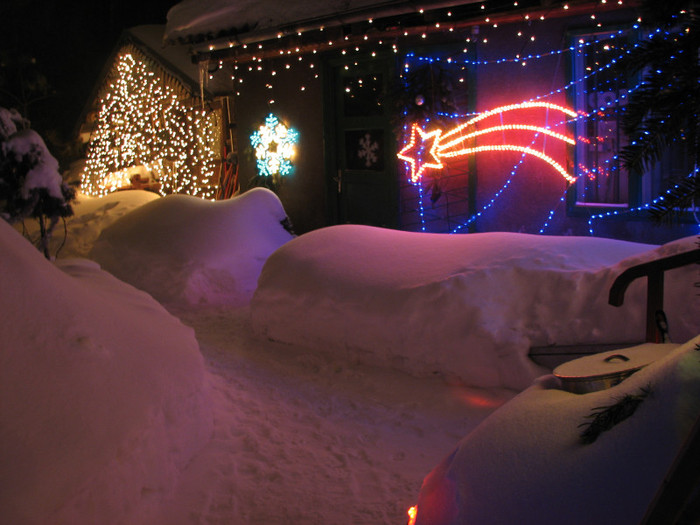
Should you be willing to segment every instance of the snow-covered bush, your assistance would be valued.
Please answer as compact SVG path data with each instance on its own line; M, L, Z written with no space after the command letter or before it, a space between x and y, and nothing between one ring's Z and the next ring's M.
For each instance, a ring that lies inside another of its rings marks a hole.
M46 258L50 258L49 242L54 229L60 218L69 216L73 213L71 203L75 196L75 190L64 182L59 171L58 161L51 155L40 135L29 128L29 122L16 111L0 107L0 216L11 223L20 222L27 218L32 218L38 220L40 232L39 246Z
M247 305L254 292L262 267L270 254L292 239L293 235L285 228L289 220L280 200L272 191L262 188L255 188L233 198L221 201L208 201L189 195L169 195L149 202L115 221L101 232L90 253L90 257L115 276L150 294L162 303Z

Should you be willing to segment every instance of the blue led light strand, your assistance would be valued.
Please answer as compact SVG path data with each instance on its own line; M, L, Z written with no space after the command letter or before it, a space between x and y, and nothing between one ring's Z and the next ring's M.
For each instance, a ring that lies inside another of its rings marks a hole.
M569 188L567 187L560 198L556 206L550 210L547 218L540 229L538 234L544 234L545 230L548 228L549 224L560 205L564 202Z
M676 185L673 187L666 191L666 192L650 202L635 208L622 210L615 210L604 213L596 214L591 216L588 221L589 231L589 235L594 236L593 225L593 221L595 220L607 218L614 216L632 213L640 211L646 210L664 200L666 196L670 194L680 186ZM686 178L690 178L698 174L697 168L695 171L689 174Z
M437 57L420 57L413 53L405 55L404 64L404 71L408 72L411 66L410 62L414 60L425 62L445 62L456 65L482 65L491 64L514 63L556 55L585 48L597 43L624 35L627 30L621 30L614 33L606 33L603 39L585 41L566 48L536 55L529 55L525 57L504 58L499 60L483 61L444 59ZM536 96L525 102L536 102L566 91L609 69L627 54L631 53L631 49L623 49L621 53L608 62L580 77L572 80L562 87L553 90L546 94ZM503 185L485 205L462 224L453 229L450 233L457 233L483 215L484 212L491 208L510 185L519 168L524 163L524 154L511 171L508 179ZM577 116L568 120L563 120L548 127L553 128L583 120L587 120L597 113L612 107L616 108L641 86L641 82L624 93L620 94L615 100L610 100L587 113L581 113ZM567 188L559 199L555 207L551 209L540 231L541 234L547 229L556 211L564 201L570 185ZM419 201L422 229L426 232L425 215L423 200L424 193L421 182L416 181L419 191ZM451 119L462 119L478 115L478 113L452 114L438 113L441 117ZM610 215L616 215L622 212L618 210L611 212L591 217L589 221L589 230L592 234L592 220ZM610 171L615 171L619 167L610 164L618 162L617 154L604 162L610 167ZM586 171L577 166L576 178L586 176ZM648 35L649 39L661 33L662 29L658 29ZM652 203L636 209L621 211L627 213L649 207ZM644 44L643 43L639 42L631 45L632 50ZM672 38L676 35L665 32L667 38ZM634 29L639 28L635 24Z

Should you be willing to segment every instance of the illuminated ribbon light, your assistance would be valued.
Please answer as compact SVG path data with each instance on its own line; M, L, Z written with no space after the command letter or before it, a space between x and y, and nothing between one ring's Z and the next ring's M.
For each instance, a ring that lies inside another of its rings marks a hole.
M291 161L295 153L294 145L298 142L299 135L297 131L282 124L275 115L271 114L266 118L264 125L260 126L259 130L252 134L250 138L252 146L255 148L258 170L261 176L289 175L293 168Z
M411 181L415 182L421 178L425 169L443 169L443 164L438 156L439 139L442 131L438 129L428 133L424 132L420 125L414 124L411 128L411 136L408 144L397 154L398 158L408 162L411 166ZM428 151L428 155L434 160L427 162L422 162L415 157L405 154L418 147L417 140L418 135L420 136L421 144L432 140L432 144Z
M462 134L464 130L478 122L491 116L517 110L533 108L544 108L561 112L570 117L577 118L578 114L574 111L559 105L541 101L530 101L517 104L506 105L484 112L444 133L440 128L427 132L415 123L411 127L411 134L408 144L397 154L398 158L408 162L410 166L410 179L414 183L421 179L427 169L441 169L445 166L442 159L459 157L489 151L511 151L531 155L544 161L554 168L568 182L573 183L577 178L568 173L566 169L545 153L530 147L511 144L497 144L472 147L463 144L479 136L500 131L530 131L546 135L572 145L576 143L574 139L545 127L521 124L514 124L494 126L484 129Z
M415 525L417 517L417 513L418 509L417 506L413 506L408 509L407 514L409 519L407 525Z

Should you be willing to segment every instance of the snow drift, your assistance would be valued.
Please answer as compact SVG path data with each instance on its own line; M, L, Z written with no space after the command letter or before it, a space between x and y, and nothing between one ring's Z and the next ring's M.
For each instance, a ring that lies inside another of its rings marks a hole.
M606 306L607 289L613 277L630 264L696 247L694 238L659 247L605 240L501 234L441 236L350 226L329 228L294 239L280 224L285 215L275 195L257 189L228 202L216 203L129 190L94 199L81 196L68 223L68 242L59 256L84 255L104 227L96 254L131 281L166 300L196 332L196 336L149 297L103 272L91 261L64 260L53 266L6 224L0 224L0 470L0 523L35 524L310 523L400 523L418 494L422 478L470 431L515 393L509 390L473 388L453 376L465 376L472 382L523 384L538 371L526 358L527 345L642 337L644 280L629 289L622 310ZM699 398L689 351L676 364L648 370L653 392L633 417L586 448L573 441L585 414L613 398L595 394L577 397L552 389L551 379L542 380L473 434L427 479L420 497L420 520L450 523L429 510L440 499L465 518L464 504L484 478L474 512L506 516L509 509L493 507L505 501L525 515L547 506L549 518L578 512L606 490L618 497L635 518L682 434ZM667 273L666 308L674 341L700 332L695 288L696 266ZM259 333L301 343L298 347L266 341L251 331L248 307L230 308L229 303L246 305L265 257L277 249L265 265L251 310ZM564 475L568 493L559 487L557 464L570 467L596 488L586 492ZM460 489L458 500L442 489L445 480ZM411 377L406 370L421 374L437 371L452 377ZM638 457L653 448L648 471ZM199 303L224 302L222 308L199 308ZM360 360L381 362L385 367L365 366ZM636 439L626 451L628 433Z
M645 287L641 281L631 284L621 309L607 305L608 291L615 277L633 263L695 248L691 238L662 247L597 238L540 236L510 233L447 235L403 232L363 226L345 225L310 232L282 246L266 262L251 304L253 328L259 333L274 340L345 353L350 358L394 366L419 375L436 372L456 376L474 387L500 386L522 390L544 371L527 358L531 346L632 342L641 341L644 335ZM693 300L695 269L685 268L668 272L666 279L666 308L676 340L686 340L700 333L698 313L687 307Z
M224 304L237 306L249 303L264 262L271 253L294 236L281 225L287 217L281 203L275 194L267 189L256 188L230 200L212 202L185 195L170 195L147 203L105 228L92 249L91 255L103 268L119 278L152 295L162 303L183 302L191 304Z
M496 411L460 442L456 449L425 478L419 497L417 525L509 524L527 522L545 525L602 523L639 524L700 412L700 355L697 350L700 336L685 344L669 351L668 355L642 369L613 388L583 395L572 394L558 389L556 376L545 377ZM636 396L645 391L649 392L631 416L603 433L590 445L580 442L581 426L590 423L593 412L616 403L626 395Z
M203 360L193 333L147 295L113 278L89 261L64 261L57 269L5 222L0 220L0 242L4 254L0 259L0 343L2 347L0 378L0 515L5 523L21 524L126 523L147 523L149 514L175 488L178 472L209 437L213 426Z

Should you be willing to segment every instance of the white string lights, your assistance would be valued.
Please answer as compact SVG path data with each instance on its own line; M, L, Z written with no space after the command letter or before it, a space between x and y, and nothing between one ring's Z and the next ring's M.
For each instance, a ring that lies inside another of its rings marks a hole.
M514 65L523 72L542 59L589 53L602 41L610 42L609 56L582 75L553 83L556 88L527 93L531 98L523 104L554 100L565 101L571 92L585 90L586 81L611 75L618 60L630 50L627 29L603 30L603 12L624 5L621 0L607 0L588 6L585 13L581 4L552 5L549 9L520 7L521 13L513 15L489 14L489 2L482 3L483 18L466 20L452 15L451 10L436 10L429 13L434 25L427 22L421 27L402 28L400 22L391 35L383 34L376 30L382 21L370 20L343 29L351 33L340 36L337 31L319 29L279 36L274 41L245 45L229 45L237 49L225 61L233 63L231 79L234 93L249 82L247 74L263 75L263 83L270 92L281 86L287 91L317 96L319 89L308 89L317 77L318 54L334 51L341 69L350 70L373 58L399 54L413 64L435 61L464 72L459 82L466 81L469 69ZM447 159L484 151L484 146L470 146L466 141L473 139L486 140L503 133L531 132L538 140L537 146L512 142L489 145L490 151L502 148L517 153L519 158L502 187L453 231L461 230L496 204L520 169L526 158L536 156L553 168L570 184L580 184L573 180L589 176L596 170L617 171L617 159L606 160L596 169L556 159L545 153L544 148L563 141L570 146L572 140L581 141L586 139L577 131L573 139L565 131L571 131L571 123L600 119L595 109L584 114L570 114L567 119L550 118L544 126L529 122L514 124L492 124L486 129L460 129L452 138L444 136L452 126L446 126L441 139L432 142L431 127L412 129L411 121L406 129L405 142L399 149L408 147L404 160L410 164L412 158L410 142L437 145L434 149L425 147L427 165L414 163L414 180L430 169L437 169ZM542 38L551 27L543 22L564 14L578 16L577 28L600 36L593 39L578 39L569 45L556 44L546 50ZM431 44L445 43L448 34L452 44L449 56L420 56L406 52L418 46L428 50ZM634 88L606 102L596 110L616 112ZM549 227L556 209L566 202L566 192L560 199L557 191L555 207L549 210L540 232ZM425 212L421 203L428 192L417 182L415 188L419 195L421 222L425 228ZM500 56L501 44L504 40L519 42L516 52L505 52ZM441 115L443 121L464 122L477 115ZM279 72L306 69L310 74L284 76ZM471 52L477 46L479 61ZM560 156L561 148L551 155ZM253 85L258 86L258 80L253 77ZM271 96L269 106L275 102Z
M89 140L86 166L82 178L82 191L89 195L100 196L129 185L126 168L144 166L158 183L160 194L185 193L213 200L216 190L216 170L219 159L219 118L216 113L195 109L167 83L144 62L135 58L131 52L119 54L108 89L101 100L96 129Z

